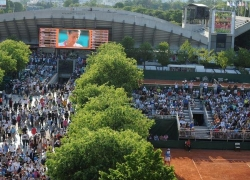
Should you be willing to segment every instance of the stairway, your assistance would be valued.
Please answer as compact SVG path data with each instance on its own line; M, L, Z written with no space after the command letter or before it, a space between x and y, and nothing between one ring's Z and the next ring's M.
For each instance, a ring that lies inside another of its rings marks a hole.
M192 112L195 113L204 113L203 109L203 105L201 101L198 99L194 99L194 105L195 106L191 107Z
M208 126L196 126L194 127L195 131L195 135L196 139L210 139L210 132L208 128L206 127Z
M211 126L212 122L213 124L213 116L211 111L207 111L208 118L207 119L207 128L209 128L210 130Z
M189 111L186 109L183 111L184 119L185 122L190 124L191 123L191 119L189 115Z

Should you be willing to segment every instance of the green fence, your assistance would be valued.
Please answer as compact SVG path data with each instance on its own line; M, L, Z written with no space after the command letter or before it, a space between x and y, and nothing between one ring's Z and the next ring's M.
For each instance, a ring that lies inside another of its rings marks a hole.
M224 150L234 150L235 146L235 142L239 142L237 141L204 141L201 140L197 141L191 141L191 148L194 149L207 149ZM150 141L156 149L157 148L183 148L184 150L184 145L185 141L183 140L170 140L168 141ZM250 150L250 142L243 142L239 141L242 150Z
M155 125L153 125L149 131L150 134L155 135L161 136L168 135L168 139L171 140L178 140L179 133L178 132L177 120L175 119L156 119L155 121Z
M189 80L193 80L197 77L200 77L202 80L202 77L207 76L210 81L214 79L222 78L224 79L228 79L228 81L235 82L244 83L242 82L249 83L250 83L250 75L236 74L218 73L214 73L196 72L185 72L167 71L148 70L144 70L144 78L146 79L150 79L169 80L185 80L183 79Z

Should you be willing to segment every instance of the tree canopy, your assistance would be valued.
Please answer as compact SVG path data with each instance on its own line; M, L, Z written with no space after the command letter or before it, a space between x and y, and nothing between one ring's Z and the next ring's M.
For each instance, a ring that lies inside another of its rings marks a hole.
M194 57L196 52L194 48L193 48L191 44L187 39L180 47L178 53L178 60L182 61L180 62L185 62L186 64L187 60L192 60Z
M140 111L132 107L129 102L129 99L123 89L119 88L115 89L114 87L110 87L110 89L102 87L101 88L106 90L104 92L99 94L99 96L94 97L90 98L83 108L78 110L76 115L73 117L72 122L73 122L70 127L69 134L75 137L79 129L83 128L87 128L91 130L96 130L100 128L107 127L117 131L121 131L129 129L134 131L138 133L138 134L146 139L150 128L155 122L149 119ZM98 92L95 89L94 92Z
M11 59L13 58L9 55L8 54L8 53L0 49L0 68L6 72L16 71L17 65L17 63L15 59Z
M9 39L6 40L0 43L0 50L6 52L7 54L7 56L11 57L11 59L16 61L16 65L15 70L18 71L22 70L25 68L29 61L29 56L31 53L30 48L29 50L29 45L26 45L24 42L20 41L16 41Z
M150 176L161 177L164 179L169 176L174 177L172 168L164 167L160 151L154 152L152 145L135 133L129 130L121 132L114 131L106 128L95 131L90 131L86 129L79 129L79 133L82 138L70 138L64 142L64 143L60 148L56 148L54 153L48 153L48 159L46 163L48 169L48 173L51 178L57 180L90 180L88 179L96 180L100 177L99 172L102 174L107 173L109 169L116 169L116 163L122 164L130 160L136 160L135 155L139 154L137 162L139 163L137 167L133 167L130 171L135 178L138 170L141 167L144 172L154 167L150 172L155 172ZM152 166L144 163L151 162ZM129 163L136 165L134 161ZM147 169L144 165L148 165ZM127 155L132 154L131 157ZM124 172L125 177L126 172ZM142 172L137 173L141 174Z
M153 179L175 179L173 168L164 166L160 150L155 151L152 145L146 141L150 127L155 123L144 115L139 111L131 106L131 99L129 95L134 88L138 87L139 82L142 78L142 71L137 68L135 59L127 58L122 45L114 43L108 43L103 45L86 60L88 64L85 72L76 82L75 90L73 91L71 99L76 107L76 113L72 116L70 125L68 129L67 136L62 139L62 144L59 148L55 148L54 153L48 152L46 165L48 168L48 174L52 179L59 180L69 179L74 180L96 180L102 178L106 179L110 177L116 179L114 171L118 171L121 177L128 177L128 173L133 178L147 179L146 175L143 176L142 172L146 172ZM123 166L127 167L124 170Z
M169 44L166 42L163 42L159 43L159 44L156 49L157 49L157 52L156 57L159 63L163 66L165 66L169 64L169 59L171 54Z
M148 146L141 147L139 151L132 152L131 154L125 156L125 162L121 163L117 163L115 169L110 168L108 173L104 172L100 172L101 176L100 180L133 180L137 179L144 180L157 180L161 179L168 180L174 180L176 179L174 173L173 167L170 167L164 166L161 155L161 151L159 149L155 151L154 151L153 147L148 145Z
M216 60L216 64L220 65L222 69L225 69L228 64L229 64L229 60L226 56L226 55L225 51L220 51L222 52L219 52L217 57Z
M134 89L138 87L143 77L143 73L142 70L138 69L136 65L136 60L129 58L127 58L122 45L114 43L107 43L102 45L101 45L100 49L98 49L97 53L91 55L87 60L87 64L86 71L76 82L76 89L83 89L88 84L94 84L101 85L103 84L112 85L117 88L123 87L127 93L131 93Z

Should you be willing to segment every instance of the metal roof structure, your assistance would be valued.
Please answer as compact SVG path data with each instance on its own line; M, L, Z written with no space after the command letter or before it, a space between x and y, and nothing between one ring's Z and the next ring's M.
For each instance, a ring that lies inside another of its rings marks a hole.
M184 29L170 22L161 19L146 15L137 13L120 10L104 8L88 8L82 7L80 8L62 8L38 10L3 14L0 15L0 41L4 40L10 36L14 36L28 44L38 44L39 28L45 27L62 28L72 28L95 29L108 29L109 31L110 41L120 42L125 36L131 36L135 41L136 46L138 46L144 42L148 42L155 46L157 46L160 42L167 41L172 49L177 49L187 38L191 44L196 47L207 47L207 38L199 33Z
M120 42L125 36L130 36L135 40L135 44L137 47L144 42L149 42L155 47L161 42L166 41L168 42L172 50L178 50L185 40L189 40L193 47L208 47L208 37L203 34L186 29L164 20L143 14L120 10L109 8L98 8L78 7L76 8L59 8L49 9L30 11L0 14L0 42L11 36L15 36L26 43L32 45L38 45L39 37L39 28L45 27L62 28L97 29L105 29L109 30L110 41ZM249 21L245 20L246 23L236 28L236 36L240 35L250 28L250 24ZM236 21L241 17L236 16Z

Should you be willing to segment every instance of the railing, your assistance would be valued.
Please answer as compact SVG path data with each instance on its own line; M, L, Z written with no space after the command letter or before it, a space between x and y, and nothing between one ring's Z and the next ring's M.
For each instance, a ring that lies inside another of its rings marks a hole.
M203 104L204 116L204 120L207 127L208 127L209 123L208 122L208 114L207 110L205 106L205 104Z
M193 115L192 110L189 102L188 104L188 108L190 120L190 122L193 122Z
M178 132L180 132L180 124L178 114L177 112L176 116L177 124Z
M179 139L207 139L212 141L215 140L223 140L227 141L232 140L243 141L250 141L250 131L243 131L227 130L223 132L224 131L218 131L206 129L199 129L191 128L193 129L187 128L181 128L179 131Z
M155 116L150 116L150 118L161 119L176 119L176 116L178 115L153 115Z

